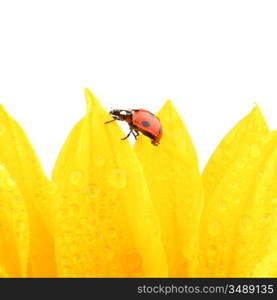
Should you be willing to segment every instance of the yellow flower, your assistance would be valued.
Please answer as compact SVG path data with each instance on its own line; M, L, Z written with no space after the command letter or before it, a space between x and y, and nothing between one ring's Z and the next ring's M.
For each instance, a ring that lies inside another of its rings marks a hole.
M272 254L275 259L277 254L274 241L276 237L276 209L277 205L276 166L277 161L276 152L276 132L270 133L258 107L255 107L252 112L237 124L226 136L214 152L203 173L203 183L205 190L205 204L201 220L199 259L197 276L220 277L243 277L258 276L267 263L263 259ZM258 263L257 270L254 271Z
M140 135L133 148L127 141L120 141L124 134L116 122L103 124L112 118L86 88L87 111L84 117L75 125L61 150L53 171L52 182L46 178L33 150L21 128L1 107L0 116L0 277L242 277L276 277L277 263L277 131L270 132L257 106L228 133L212 155L201 177L198 167L197 155L190 137L180 117L169 99L157 114L163 125L163 136L158 147L152 145L147 137Z
M196 263L196 251L199 237L198 233L199 229L200 219L204 201L201 179L198 169L197 157L192 142L186 129L181 119L170 101L167 101L158 114L162 124L164 133L159 147L153 147L146 137L140 136L135 146L135 150L143 166L152 200L156 208L161 226L163 244L166 251L170 277L182 277L191 275Z
M102 108L94 96L86 88L87 114L73 129L64 146L56 164L53 174L53 180L59 186L62 198L57 215L56 250L59 276L118 277L133 277L144 276L151 277L168 275L167 263L160 235L160 226L147 187L142 168L133 150L128 142L121 142L123 133L116 122L107 125L103 122L112 119L110 115Z
M44 174L37 159L33 150L20 126L7 114L1 105L0 110L0 191L1 198L0 229L1 234L0 267L1 273L6 273L10 276L26 276L31 277L44 276L48 277L53 276L57 276L54 248L54 233L56 205L58 198L54 188Z

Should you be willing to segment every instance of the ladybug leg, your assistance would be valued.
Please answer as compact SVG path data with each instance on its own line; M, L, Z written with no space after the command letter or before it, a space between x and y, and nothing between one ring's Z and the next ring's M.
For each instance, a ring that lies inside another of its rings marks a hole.
M130 132L123 138L120 140L126 140L130 135L133 131L131 129Z
M119 120L119 118L115 117L113 117L114 119L104 122L104 124L107 124L113 122L117 120Z
M135 130L133 130L132 133L135 139L137 139L137 138L139 134L139 132Z

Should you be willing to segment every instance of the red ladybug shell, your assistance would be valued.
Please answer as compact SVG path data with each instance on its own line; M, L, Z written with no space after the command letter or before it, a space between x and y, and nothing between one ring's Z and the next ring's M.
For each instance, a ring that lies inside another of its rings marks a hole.
M132 119L132 123L140 130L145 133L152 135L154 139L160 140L160 139L162 135L162 127L159 118L150 112L146 110L141 109L139 110L134 110L133 112Z

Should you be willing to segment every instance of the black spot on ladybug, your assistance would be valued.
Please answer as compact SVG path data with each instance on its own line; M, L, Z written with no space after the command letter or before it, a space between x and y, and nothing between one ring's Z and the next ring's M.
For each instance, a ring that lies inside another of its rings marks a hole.
M149 127L150 125L151 124L147 121L142 121L143 128L144 127Z
M153 113L149 112L149 114L153 119L155 116Z

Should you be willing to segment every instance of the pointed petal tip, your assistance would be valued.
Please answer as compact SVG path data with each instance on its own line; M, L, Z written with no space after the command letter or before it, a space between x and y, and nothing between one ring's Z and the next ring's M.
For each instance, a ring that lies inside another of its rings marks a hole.
M268 132L270 131L265 117L258 104L256 103L255 102L255 106L252 110L253 115L257 117L256 118L260 120L260 122L264 127Z
M172 102L171 99L167 99L164 104L163 107L163 108L167 108L174 107Z
M96 111L106 117L106 116L108 113L102 106L100 101L97 98L91 91L91 90L86 87L84 89L84 95L85 93L87 111L86 113L87 115L92 113L92 109L95 114Z
M166 118L168 120L174 120L178 114L178 113L171 100L172 99L167 99L164 104L159 110L157 115L161 117Z
M251 113L256 114L258 114L262 116L262 113L258 103L257 102L253 102L254 106L251 111Z
M247 116L248 117L253 120L259 120L261 126L263 126L269 130L268 127L266 120L258 104L256 102L252 104L254 104L254 106L250 112Z
M98 102L96 98L93 93L88 89L90 88L85 87L84 90L84 92L86 100L87 109L87 113L91 112L93 106Z
M163 111L171 111L171 109L175 107L173 105L171 99L167 99L164 103L162 107L160 109L158 113L161 113Z

